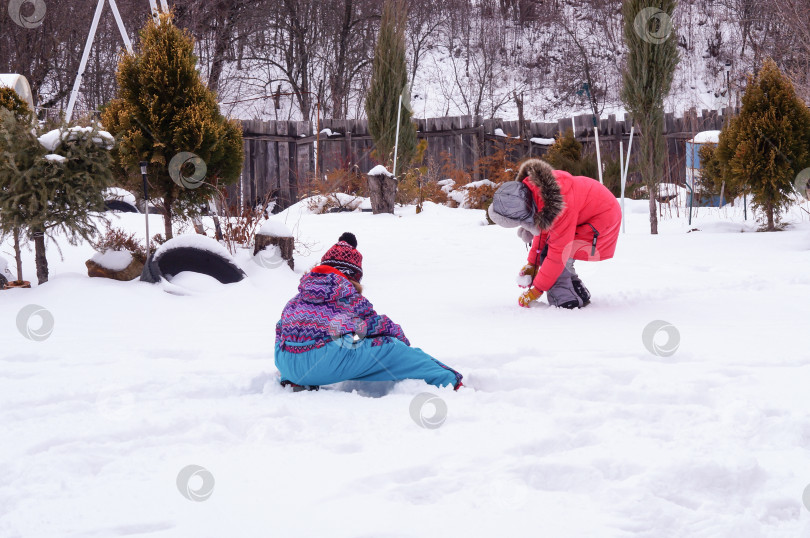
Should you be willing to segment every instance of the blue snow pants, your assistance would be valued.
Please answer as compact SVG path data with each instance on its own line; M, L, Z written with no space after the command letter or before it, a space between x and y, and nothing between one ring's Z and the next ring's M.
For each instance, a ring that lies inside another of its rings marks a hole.
M281 373L281 379L301 385L324 385L351 380L376 381L394 381L406 379L421 379L432 385L439 387L446 385L455 386L461 376L420 349L411 347L392 337L388 343L372 346L370 340L354 342L351 335L346 335L340 340L330 342L323 347L300 353L295 353L281 350L279 346L275 346L275 364Z

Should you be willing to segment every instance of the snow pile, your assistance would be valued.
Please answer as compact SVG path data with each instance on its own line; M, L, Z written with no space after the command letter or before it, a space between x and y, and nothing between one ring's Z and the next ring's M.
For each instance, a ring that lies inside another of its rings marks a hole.
M303 199L277 215L283 219L292 216L299 219L302 215L315 214L321 214L326 212L328 207L333 206L336 208L344 208L349 211L356 211L368 198L342 193L332 193L328 195L317 195Z
M116 200L125 202L137 208L138 206L136 197L130 192L124 189L117 187L106 188L103 194L105 200Z
M57 154L48 154L44 156L46 160L59 163L60 164L62 164L68 160L64 157Z
M102 253L96 252L90 260L102 267L111 271L121 271L127 268L132 261L133 257L128 251L123 251L107 250Z
M530 142L539 145L550 145L554 144L555 140L554 138L547 138L535 137L530 139Z
M9 268L9 264L7 260L0 255L0 275L3 275L9 282L15 279L14 278Z
M200 234L183 234L175 237L167 241L156 250L154 255L154 259L158 259L162 254L170 250L178 248L193 248L199 250L210 252L226 259L231 260L232 258L230 252L222 245L214 239Z
M277 237L293 237L293 234L289 228L283 223L275 219L265 220L258 233L262 235Z
M65 129L56 129L44 134L38 138L40 144L47 150L52 152L64 141L77 139L82 134L87 134L93 132L93 127L85 127L76 126ZM115 142L114 138L109 132L103 131L96 131L96 136L91 140L96 144L106 149L113 149Z
M687 189L680 185L672 183L659 183L657 187L658 189L658 199L669 199L668 202L671 203L682 204L687 198L689 193Z
M393 177L393 173L389 172L384 165L377 165L370 170L366 175L373 176L382 176Z
M497 184L487 179L471 182L454 189L456 183L452 180L442 180L451 182L442 186L442 190L447 193L448 198L456 202L459 208L469 208L469 189L485 186L490 186L495 187Z

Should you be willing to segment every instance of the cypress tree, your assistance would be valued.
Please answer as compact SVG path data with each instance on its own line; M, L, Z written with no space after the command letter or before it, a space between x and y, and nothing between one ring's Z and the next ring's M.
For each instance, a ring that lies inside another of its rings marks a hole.
M792 201L794 179L799 172L810 165L810 112L802 101L797 96L791 83L781 72L772 59L767 59L758 74L749 76L742 100L742 106L739 116L733 118L721 133L716 153L723 179L734 189L751 195L753 208L763 213L766 221L765 230L772 231L776 229L780 212Z
M395 144L399 97L403 94L403 103L400 119L400 129L397 156L397 168L404 171L416 153L416 127L411 121L412 113L409 107L405 36L407 21L407 5L401 0L387 0L383 7L381 22L373 61L371 82L365 105L370 134L375 144L376 157L381 163L390 164L393 160L393 151Z
M139 162L147 160L149 181L155 195L163 199L165 238L172 238L172 218L175 213L186 217L193 216L216 192L220 186L235 182L240 177L243 160L243 149L240 123L222 117L215 96L203 83L196 68L197 59L193 52L194 43L190 33L174 26L171 14L161 14L157 20L150 19L141 32L140 52L123 56L118 67L117 78L120 95L105 108L102 119L103 125L120 141L115 157L119 166L118 183L132 192L142 192ZM186 161L179 170L169 171L172 159L186 152L196 155L205 166L195 166L195 161ZM182 178L194 178L188 183Z
M622 11L624 19L624 40L628 50L627 62L623 74L623 83L621 98L640 130L641 138L639 142L639 168L649 193L651 234L657 234L658 225L656 205L656 197L659 178L664 176L667 150L663 132L663 122L664 118L663 101L671 88L674 72L678 62L677 39L672 26L671 18L676 4L675 0L624 0Z

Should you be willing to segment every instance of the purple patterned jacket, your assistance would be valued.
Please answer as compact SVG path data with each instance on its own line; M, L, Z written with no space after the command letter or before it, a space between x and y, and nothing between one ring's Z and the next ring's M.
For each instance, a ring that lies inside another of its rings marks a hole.
M410 346L409 342L400 326L384 315L377 315L372 304L357 291L348 279L331 267L319 266L303 276L298 287L299 293L287 303L276 326L276 344L283 351L299 353L322 347L332 341L338 340L345 335L354 333L363 338L370 339L372 346L381 345L395 338Z

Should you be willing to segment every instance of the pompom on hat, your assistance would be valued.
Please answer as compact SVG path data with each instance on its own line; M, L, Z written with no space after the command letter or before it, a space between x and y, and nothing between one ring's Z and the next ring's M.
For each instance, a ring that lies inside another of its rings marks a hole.
M347 232L341 235L337 243L331 247L321 259L321 264L329 266L338 270L350 279L360 283L363 276L362 265L362 255L357 249L357 240L353 233Z

